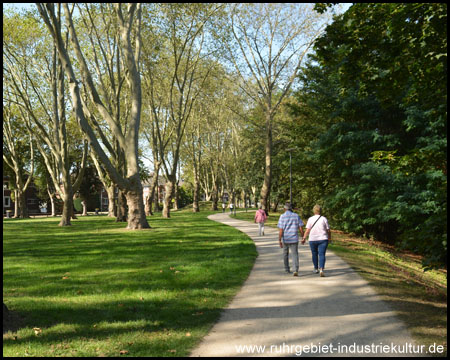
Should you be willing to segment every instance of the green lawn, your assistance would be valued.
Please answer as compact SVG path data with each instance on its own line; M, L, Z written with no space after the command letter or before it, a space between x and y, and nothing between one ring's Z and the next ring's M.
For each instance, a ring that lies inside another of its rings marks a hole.
M78 217L71 227L58 227L58 218L20 219L3 219L3 300L20 320L18 331L10 331L3 335L3 356L186 356L208 331L218 318L221 310L229 303L249 274L257 254L254 244L249 238L233 228L206 219L211 212L193 213L187 210L171 213L172 219L164 219L158 214L148 218L152 229L136 231L125 230L126 225L105 216Z
M409 329L418 344L422 345L445 345L445 356L447 351L447 271L434 271L422 272L420 257L406 252L402 252L373 241L369 241L337 231L332 231L332 242L329 249L342 258L356 271L371 284L382 298L393 308ZM253 221L255 212L238 212L235 217L242 220ZM266 225L276 227L280 213L270 213ZM301 219L306 223L307 219Z

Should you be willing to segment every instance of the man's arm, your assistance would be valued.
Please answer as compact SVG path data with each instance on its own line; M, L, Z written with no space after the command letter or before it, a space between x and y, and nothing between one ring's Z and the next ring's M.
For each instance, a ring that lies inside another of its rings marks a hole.
M283 236L283 229L279 229L279 242L280 248L283 248L282 238Z
M306 231L304 235L303 236L302 244L304 244L308 235L309 235L310 229L306 229Z

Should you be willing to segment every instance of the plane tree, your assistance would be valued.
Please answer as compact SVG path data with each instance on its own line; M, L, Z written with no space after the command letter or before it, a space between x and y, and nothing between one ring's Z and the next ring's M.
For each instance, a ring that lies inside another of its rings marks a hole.
M264 108L265 114L265 161L264 180L261 190L261 201L264 209L269 209L269 199L273 174L272 165L273 139L273 123L280 105L292 86L308 52L316 39L322 32L328 19L327 13L321 14L313 10L312 4L254 3L256 4L236 4L230 8L230 13L232 41L223 43L229 50L228 60L234 67L242 80L242 88L250 99Z
M67 124L71 119L66 110L65 84L61 62L57 59L55 47L47 41L41 27L31 13L23 15L14 14L4 20L4 80L7 90L5 94L10 101L17 105L16 109L23 126L35 137L37 146L45 162L54 186L64 203L63 212L59 226L71 225L71 217L74 217L73 210L73 196L81 181L87 153L87 142L83 143L84 152L78 177L73 182L71 171L73 163L69 157L69 143L84 142L78 137L69 137L67 130Z
M114 30L118 46L114 57L107 61L108 57L104 52L95 55L96 63L89 64L79 40L78 22L74 20L74 7L66 3L55 8L54 4L36 3L39 13L56 45L58 55L68 80L73 111L81 128L86 135L90 145L111 179L124 192L128 207L128 229L150 228L145 216L138 160L138 139L140 126L142 97L141 90L141 82L139 70L141 42L140 38L141 4L104 4L103 16L110 16L118 25ZM120 86L126 87L129 103L118 103L120 99L116 92L116 106L126 106L129 112L129 117L124 125L119 122L120 113L108 105L108 95L101 92L99 84L103 79L91 69L99 66L111 84L120 68L125 80L112 91L126 91ZM113 140L117 143L126 164L126 174L111 161L109 156L113 151ZM97 10L95 4L84 4L85 20L93 29L97 29L96 17L92 16ZM91 36L91 51L96 52L94 42L103 50L111 44L100 36ZM68 30L70 46L65 41L63 31L63 19ZM113 134L109 139L105 134L106 130ZM64 16L60 13L63 6ZM102 126L98 125L101 119Z

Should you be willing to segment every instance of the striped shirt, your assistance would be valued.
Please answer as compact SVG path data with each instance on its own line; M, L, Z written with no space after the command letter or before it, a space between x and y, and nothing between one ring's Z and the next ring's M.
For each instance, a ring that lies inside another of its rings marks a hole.
M299 239L298 235L299 227L303 226L304 224L298 214L295 213L289 210L288 209L285 213L280 216L278 223L278 228L283 230L283 243L298 243Z

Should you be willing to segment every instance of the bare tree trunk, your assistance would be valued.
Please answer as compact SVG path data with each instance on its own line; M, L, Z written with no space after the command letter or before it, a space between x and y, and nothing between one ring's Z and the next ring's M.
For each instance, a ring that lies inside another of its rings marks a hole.
M274 202L273 204L272 211L275 212L276 212L279 204L279 198L277 197Z
M85 199L84 198L81 202L81 204L83 208L82 216L86 216L88 215L87 212L87 203Z
M200 187L198 179L198 173L197 175L195 170L194 173L194 184L193 203L193 212L198 212L200 211L199 204L199 197Z
M155 191L157 186L159 173L160 168L161 164L160 162L155 160L155 164L154 175L152 179L152 181L150 185L150 192L146 202L146 215L153 215L152 208L152 202L154 201ZM155 212L156 210L156 205L155 207Z
M27 203L26 199L25 192L18 190L19 214L18 214L20 218L27 218L29 217L28 212Z
M163 212L163 217L166 218L170 218L170 204L174 194L175 179L175 175L170 175L167 180L165 187L166 195L165 193Z
M160 188L158 184L157 183L154 198L154 206L155 212L158 211L160 211L159 198L160 200Z
M153 215L152 208L152 198L149 193L144 199L145 211L146 216L150 216Z
M115 187L116 186L112 185L106 188L106 189L108 197L108 217L116 217L117 213L115 199Z
M73 198L72 194L67 191L64 193L63 200L64 202L63 207L63 211L61 220L59 224L59 226L71 226L71 220L73 213Z
M54 193L50 191L48 184L47 186L47 191L50 199L51 205L51 215L52 217L56 217L56 210L54 197Z
M142 217L142 214L145 214L143 198L142 187L139 185L137 191L127 191L125 194L127 202L128 208L128 224L127 229L139 229L150 228L150 227L145 217Z
M15 202L14 200L15 205L14 218L18 218L19 216L19 205L18 194L18 190L14 190L14 198Z
M174 185L174 193L173 200L174 198L173 205L173 210L178 210L179 194L179 190L177 182Z
M127 207L126 209L127 204L127 200L125 195L123 191L119 189L117 201L117 213L116 222L127 222Z
M272 169L272 126L271 115L267 113L266 118L266 130L267 132L265 150L265 171L264 182L261 191L261 204L264 210L269 211L270 205L269 200L271 187Z
M212 197L212 209L213 211L217 211L218 209L218 188L216 184L215 184L213 188Z

